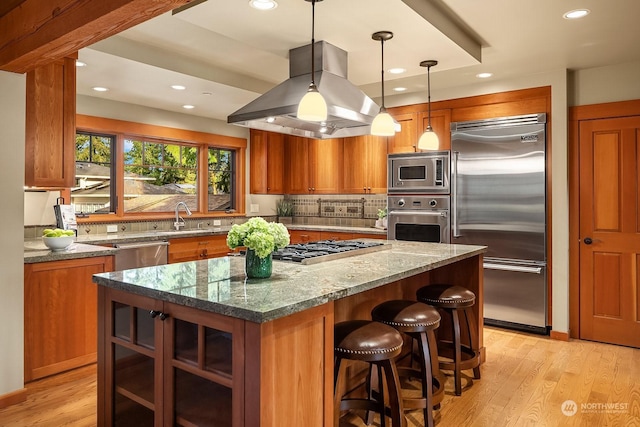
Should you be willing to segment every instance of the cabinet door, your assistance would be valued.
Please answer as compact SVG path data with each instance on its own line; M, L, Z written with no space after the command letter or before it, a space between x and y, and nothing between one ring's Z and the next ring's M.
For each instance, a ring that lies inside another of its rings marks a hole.
M284 185L286 194L307 194L312 190L309 182L309 139L295 136L285 136L285 181Z
M367 145L366 157L367 177L366 181L367 187L367 193L376 194L386 194L387 190L387 149L386 138L374 136L366 136L368 142Z
M401 114L393 115L394 119L401 125L401 130L394 135L388 138L388 154L399 153L411 153L416 151L416 149L418 138L418 113L408 113L406 114Z
M439 150L450 150L451 148L450 126L451 120L451 110L447 109L442 110L433 110L431 113L431 125L433 130L437 135L439 139ZM418 137L424 132L428 125L428 112L420 112L421 126Z
M163 311L169 315L163 323L164 341L164 356L165 414L172 416L170 421L166 416L164 425L238 427L243 425L244 397L244 321L165 302ZM228 282L220 283L213 282L205 285L210 289L199 289L209 295L216 294L221 298L230 293Z
M97 295L96 285L92 283L92 275L112 270L112 256L29 264L24 265L24 303L25 323L24 327L25 365L25 382L61 372L91 363L96 362L97 324Z
M75 58L67 58L44 66L27 73L26 84L26 129L25 152L25 185L30 186L66 188L75 186L75 145L76 73Z
M321 240L321 231L293 230L289 230L290 236L290 240L291 244L302 243L306 243Z
M339 192L341 184L343 166L343 138L337 139L329 139L325 140L309 139L309 179L311 186L311 192L315 194L335 194Z
M275 133L251 129L250 154L250 192L254 194L281 194L284 192L283 183L284 173L283 169L284 159L284 135Z
M345 138L344 145L344 162L343 183L342 192L354 194L371 193L386 193L387 185L386 187L387 178L386 174L387 150L386 138L368 135L349 138Z
M217 257L226 256L230 251L226 243L226 235L212 235L208 236L194 237L172 239L169 241L168 262L173 263L192 261Z

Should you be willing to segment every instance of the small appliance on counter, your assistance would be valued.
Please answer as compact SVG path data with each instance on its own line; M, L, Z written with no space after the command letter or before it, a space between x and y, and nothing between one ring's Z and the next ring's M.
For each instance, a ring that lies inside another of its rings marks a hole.
M54 211L56 219L56 227L65 230L73 230L77 232L77 224L75 212L75 205L70 205L64 204L64 198L60 197L56 199L56 205L54 205Z

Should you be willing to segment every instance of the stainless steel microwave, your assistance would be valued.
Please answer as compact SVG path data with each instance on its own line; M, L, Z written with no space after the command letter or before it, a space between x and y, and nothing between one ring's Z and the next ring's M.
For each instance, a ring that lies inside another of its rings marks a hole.
M388 194L406 193L425 194L448 194L450 191L450 152L448 151L432 151L413 153L390 154L388 157Z

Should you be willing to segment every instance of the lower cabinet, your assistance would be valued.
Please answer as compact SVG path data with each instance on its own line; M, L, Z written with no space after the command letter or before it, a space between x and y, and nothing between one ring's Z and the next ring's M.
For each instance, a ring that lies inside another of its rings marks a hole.
M92 281L92 274L113 271L113 256L105 256L80 259L24 264L24 380L27 382L96 362L97 324L97 287Z
M226 242L227 235L212 235L208 236L190 237L186 238L170 239L168 253L168 262L173 263L184 262L226 256L230 251Z
M100 426L197 426L238 427L244 425L244 321L165 302L108 288L99 287L99 336L103 338L99 343L98 384L98 422Z

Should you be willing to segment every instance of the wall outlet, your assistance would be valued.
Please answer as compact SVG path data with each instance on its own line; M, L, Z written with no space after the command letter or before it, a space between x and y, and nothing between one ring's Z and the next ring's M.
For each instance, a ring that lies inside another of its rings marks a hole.
M116 225L107 225L106 228L107 233L114 233L118 232L118 226Z
M221 224L221 220L213 220L213 225L216 226L220 226Z
M250 207L250 212L255 213L259 212L259 204L251 204Z

